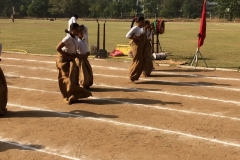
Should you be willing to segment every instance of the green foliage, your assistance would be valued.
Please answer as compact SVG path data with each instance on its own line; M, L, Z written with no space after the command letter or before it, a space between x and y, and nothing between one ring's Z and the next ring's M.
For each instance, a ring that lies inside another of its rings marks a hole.
M182 9L183 15L183 17L188 18L195 18L202 17L198 15L201 15L203 1L195 0L184 0L183 3Z
M35 17L69 17L77 13L80 17L95 18L131 18L136 15L141 15L143 14L148 17L155 17L153 16L168 18L177 18L181 17L188 18L201 18L201 11L203 0L0 0L0 16L6 17L10 17L12 13L12 6L15 6L16 17L24 17L28 16ZM233 20L235 18L240 18L240 0L209 0L206 2L217 2L217 5L211 7L210 11L212 16L217 16L220 18L224 18L229 20Z
M48 11L45 9L48 8L48 0L34 0L28 7L28 8L27 12L29 16L40 17L46 17L48 15Z

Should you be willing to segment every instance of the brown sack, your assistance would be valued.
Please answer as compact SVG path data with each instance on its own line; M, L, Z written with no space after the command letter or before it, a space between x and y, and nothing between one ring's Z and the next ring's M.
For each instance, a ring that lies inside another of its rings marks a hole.
M6 80L3 72L1 68L0 69L0 115L4 115L6 113L7 109L6 109L8 98L8 90Z
M77 60L77 64L79 68L79 82L82 87L87 88L88 88L93 85L93 73L92 68L88 60L83 58L79 60Z
M142 39L140 41L132 40L130 43L132 49L133 57L132 62L129 69L129 76L131 81L133 81L138 80L142 72L146 62L144 58L144 53L146 45L146 39L147 41L146 34L142 34Z
M142 76L146 77L150 76L151 73L153 68L152 55L152 50L151 41L149 40L147 40L147 44L145 50L145 58L146 62L142 73Z
M76 100L80 98L86 98L93 95L92 94L90 91L89 91L83 88L81 88L78 82L79 73L77 64L76 63L74 59L71 61L67 60L67 59L60 55L58 55L56 63L58 70L58 81L60 90L64 99L65 100L69 100L69 98Z

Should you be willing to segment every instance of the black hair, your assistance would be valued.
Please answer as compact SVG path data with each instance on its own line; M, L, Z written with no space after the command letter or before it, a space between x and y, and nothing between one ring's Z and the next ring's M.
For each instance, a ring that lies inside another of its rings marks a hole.
M72 16L75 17L77 19L78 19L78 15L76 14Z
M146 19L143 17L135 17L132 22L131 27L132 28L135 21L138 23L141 21L144 21Z
M150 21L149 20L145 20L145 25L149 24L150 26Z
M65 33L68 33L72 36L70 37L74 37L74 35L72 35L70 31L71 31L81 26L78 25L80 24L74 23L73 22L70 26L70 30L69 32L66 28L65 31Z
M78 26L80 27L80 29L84 30L85 28L85 26L83 25Z

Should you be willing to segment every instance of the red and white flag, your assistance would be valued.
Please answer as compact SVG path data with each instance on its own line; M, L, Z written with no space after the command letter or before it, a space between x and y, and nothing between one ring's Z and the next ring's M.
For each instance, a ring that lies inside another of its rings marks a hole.
M200 31L198 37L199 35L198 40L198 48L199 48L203 45L205 37L206 37L206 0L204 0L202 8L202 15L200 23Z

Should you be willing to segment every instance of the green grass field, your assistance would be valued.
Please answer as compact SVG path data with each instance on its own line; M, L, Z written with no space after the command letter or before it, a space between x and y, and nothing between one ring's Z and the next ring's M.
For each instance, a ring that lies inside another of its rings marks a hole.
M0 19L0 42L3 46L3 50L9 50L14 49L25 50L29 53L42 54L50 54L52 55L57 54L55 48L65 35L64 31L67 27L67 20L58 20L54 21L44 20L18 20L17 18L13 24L10 19ZM203 45L200 50L209 67L215 67L232 68L234 69L239 68L240 53L239 49L240 49L240 23L207 23L207 36ZM199 30L199 22L166 22L165 34L160 35L160 39L162 50L173 53L167 58L182 61L190 61L196 51L197 45L197 34ZM118 22L106 21L106 48L108 52L112 51L116 46L118 44L128 44L129 40L124 37L130 28L130 22ZM89 32L89 45L96 45L97 39L97 25L96 21L84 21L79 19L77 23L87 25ZM100 48L102 48L102 37L103 21L100 21L101 28ZM200 60L198 64L204 66L203 61Z

